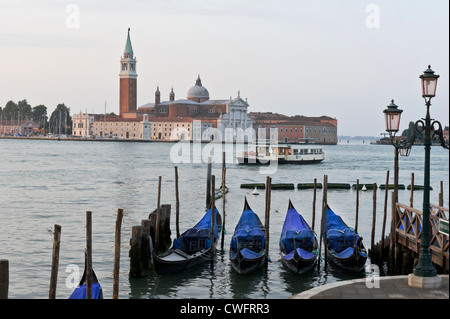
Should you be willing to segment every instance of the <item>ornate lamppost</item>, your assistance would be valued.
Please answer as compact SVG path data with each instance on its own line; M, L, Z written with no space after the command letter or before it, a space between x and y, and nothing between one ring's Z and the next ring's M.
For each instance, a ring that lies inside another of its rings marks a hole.
M422 87L422 93L427 109L425 118L417 121L415 123L411 138L407 140L398 140L394 138L399 129L401 115L402 111L392 102L384 112L386 124L386 131L389 133L392 144L405 155L408 155L411 147L414 143L417 133L423 135L425 154L424 177L423 208L423 223L421 241L421 248L419 256L419 260L411 275L409 275L408 282L410 286L421 287L439 287L441 283L440 279L432 263L430 248L430 231L429 227L430 223L430 153L433 138L438 138L442 147L449 149L449 145L444 140L441 122L431 119L429 110L431 105L431 98L435 97L439 75L435 75L430 65L427 70L420 76ZM397 202L397 196L394 201Z

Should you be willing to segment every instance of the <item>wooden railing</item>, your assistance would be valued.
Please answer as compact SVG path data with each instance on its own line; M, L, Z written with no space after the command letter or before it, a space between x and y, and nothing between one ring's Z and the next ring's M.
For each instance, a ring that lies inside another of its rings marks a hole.
M396 241L413 251L419 253L423 226L422 211L399 203L397 203L395 211L396 221L395 227ZM443 219L448 221L449 213L449 209L441 206L430 204L430 251L432 255L432 262L445 269L449 270L449 237L439 232L439 220Z

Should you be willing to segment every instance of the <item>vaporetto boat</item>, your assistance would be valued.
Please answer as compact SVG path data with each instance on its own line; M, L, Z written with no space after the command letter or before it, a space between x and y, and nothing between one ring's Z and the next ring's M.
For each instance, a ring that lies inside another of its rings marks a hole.
M269 144L264 142L253 144L248 146L248 150L238 153L236 156L238 163L247 165L250 164L269 164L275 160L278 164L313 164L322 162L325 158L325 155L321 147L317 147L306 145L287 145Z

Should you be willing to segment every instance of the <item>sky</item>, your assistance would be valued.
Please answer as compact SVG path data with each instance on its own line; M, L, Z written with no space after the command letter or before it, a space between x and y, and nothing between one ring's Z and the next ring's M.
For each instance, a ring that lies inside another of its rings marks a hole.
M65 103L72 112L119 113L119 63L125 46L128 27L137 64L137 106L154 102L154 94L158 85L161 92L161 100L168 100L172 86L177 99L184 99L199 74L212 99L228 99L238 95L249 100L249 112L271 112L289 115L320 116L325 115L338 119L338 135L361 136L378 136L385 131L383 111L393 98L402 111L401 129L408 128L408 123L425 117L426 109L421 92L419 77L430 63L435 72L440 75L436 97L432 100L431 117L440 121L444 126L449 124L449 0L369 0L323 0L313 1L291 0L89 0L0 0L0 58L2 62L0 81L0 108L10 101L27 100L31 106L45 104L50 114L59 103Z

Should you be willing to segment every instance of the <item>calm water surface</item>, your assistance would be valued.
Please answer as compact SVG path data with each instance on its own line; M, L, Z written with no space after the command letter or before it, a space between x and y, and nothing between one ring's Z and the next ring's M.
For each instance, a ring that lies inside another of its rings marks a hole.
M176 144L166 143L145 143L17 140L0 139L0 259L8 259L10 264L9 298L48 298L53 240L52 229L56 223L62 227L57 298L67 299L73 289L70 285L74 276L73 267L77 265L82 273L84 266L85 232L86 211L93 211L93 261L94 269L102 285L105 298L112 297L115 223L118 208L124 208L122 231L119 298L284 298L319 285L365 276L348 274L334 269L321 267L301 276L291 274L284 270L278 259L278 242L289 199L310 224L312 224L313 190L272 190L269 253L271 260L267 268L248 275L239 275L232 270L228 257L230 239L243 208L245 195L253 209L263 221L265 196L263 190L259 196L251 195L251 190L239 189L242 183L265 182L266 176L258 167L244 167L228 163L227 167L226 236L223 250L219 248L212 267L210 261L188 272L167 276L150 275L139 279L129 279L129 242L132 226L140 224L157 205L158 176L162 176L161 204L172 204L171 234L175 234L175 217L174 166L178 165L180 198L180 232L192 226L203 216L205 204L205 189L206 165L201 156L192 150L189 163L172 163L170 155ZM293 183L321 181L326 174L330 183L348 183L385 184L387 170L390 170L390 183L393 183L393 147L352 142L333 146L323 146L327 158L322 164L306 166L281 165L271 176L273 183ZM444 194L448 195L449 169L449 152L439 147L432 147L431 201L437 204L440 181L444 181ZM355 190L328 190L328 203L350 226L354 226L356 195ZM424 150L422 146L415 146L410 157L400 159L400 184L409 185L412 171L417 184L423 185ZM358 229L368 249L370 244L373 202L373 192L360 192L359 222ZM377 190L376 242L380 239L384 202L384 190ZM221 154L219 149L213 169L217 184L221 183ZM399 201L409 205L410 191L399 190ZM422 191L414 191L414 206L421 208ZM322 192L317 190L316 212L320 212ZM220 199L217 204L220 211L222 206ZM316 214L316 233L319 222ZM448 208L448 196L444 203Z

